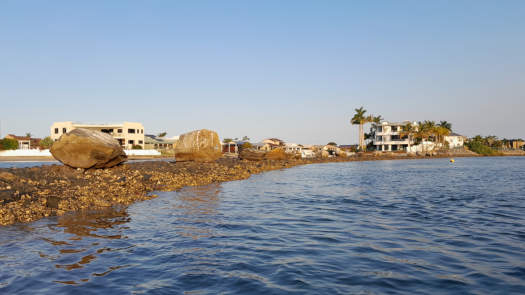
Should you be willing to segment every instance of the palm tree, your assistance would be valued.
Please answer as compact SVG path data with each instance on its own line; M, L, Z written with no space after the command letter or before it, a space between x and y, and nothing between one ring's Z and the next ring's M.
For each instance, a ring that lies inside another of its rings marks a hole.
M426 150L425 145L425 140L427 140L435 134L435 122L433 121L427 121L427 120L423 122L418 122L417 127L417 129L414 135L414 138L421 142L422 146L422 150L425 154Z
M414 135L417 131L416 126L415 126L411 123L407 123L407 124L403 126L402 130L399 133L401 138L406 136L408 139L408 151L410 151L411 146L411 142Z
M366 110L361 106L360 108L356 109L355 108L355 113L351 120L351 124L355 125L359 125L359 148L361 151L365 150L364 139L364 134L363 127L366 123L374 121L374 117L370 115L371 116L365 116Z
M26 137L31 138L32 134L29 132L28 131L25 135Z
M442 127L449 130L450 131L452 131L452 124L446 121L439 121L441 122L437 125L440 127Z
M451 130L446 127L445 127L440 124L433 129L436 131L434 131L437 136L438 140L439 143L443 144L444 142L444 137L450 134Z
M369 133L365 133L363 138L370 141L367 145L374 140L378 127L383 119L381 115L377 115L379 116L367 116L368 122L372 123Z

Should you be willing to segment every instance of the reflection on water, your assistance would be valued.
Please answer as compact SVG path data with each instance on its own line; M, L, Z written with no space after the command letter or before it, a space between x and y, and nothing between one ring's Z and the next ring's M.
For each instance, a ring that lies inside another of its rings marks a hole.
M480 159L459 159L453 166L446 160L391 161L312 165L258 175L246 180L185 189L175 192L158 192L159 197L124 208L87 211L46 219L30 224L0 227L0 294L67 293L119 294L140 293L190 294L247 293L266 294L481 294L488 293L525 294L525 194L525 158L484 158Z
M57 222L47 225L49 230L58 234L64 238L63 240L56 240L42 236L42 241L46 242L52 247L46 247L46 251L39 251L39 256L47 262L53 264L56 269L61 269L67 271L75 271L86 268L91 263L97 259L104 259L103 253L107 252L129 250L134 246L120 247L112 247L105 240L126 239L126 237L121 234L127 227L123 225L130 221L130 217L124 208L108 208L101 210L87 210L76 213L65 215L57 218ZM90 272L90 276L104 276L117 269L124 267L124 265L112 265L106 266L107 270L101 272L97 271ZM65 281L55 280L56 283L70 284L74 285L90 281L88 276L77 280L69 280ZM81 277L74 274L67 276L74 277ZM87 271L82 271L82 275L86 275ZM106 265L102 261L99 265Z
M179 235L190 237L194 239L209 237L213 235L214 229L213 224L216 220L217 210L219 206L219 202L220 184L213 184L208 186L190 187L179 191L178 196L178 202L173 204L174 212L178 212L175 220L177 221L175 226Z

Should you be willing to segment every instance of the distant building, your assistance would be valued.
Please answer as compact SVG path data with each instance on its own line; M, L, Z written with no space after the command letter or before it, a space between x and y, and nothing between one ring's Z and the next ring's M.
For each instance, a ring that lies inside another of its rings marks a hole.
M39 138L33 138L25 136L17 136L12 134L8 134L5 138L14 139L18 141L18 149L35 149L39 148L39 146L41 139Z
M409 143L409 138L400 136L400 132L406 124L411 124L415 125L415 122L408 121L395 123L389 122L384 121L377 125L375 136L373 140L373 144L378 151L394 151L407 150ZM413 145L413 140L411 140L410 144Z
M144 149L166 150L170 150L175 148L176 142L178 139L178 135L177 137L169 138L159 137L154 135L146 134L144 138Z
M284 144L285 152L288 153L293 153L293 154L297 153L301 153L303 146L299 144L293 143L286 143Z
M524 149L525 147L525 141L524 141L521 139L508 139L510 140L506 140L504 143L505 148L510 149L516 149L514 150L520 149Z
M444 137L445 142L447 142L450 149L456 148L460 148L464 146L464 144L466 137L456 133L451 132L449 135L445 136Z
M65 122L54 122L50 129L51 137L53 141L59 140L60 136L77 128L81 128L99 131L112 135L124 149L132 149L132 145L138 145L145 149L144 128L141 123L131 122L126 122L115 124L97 124L77 123L69 121Z

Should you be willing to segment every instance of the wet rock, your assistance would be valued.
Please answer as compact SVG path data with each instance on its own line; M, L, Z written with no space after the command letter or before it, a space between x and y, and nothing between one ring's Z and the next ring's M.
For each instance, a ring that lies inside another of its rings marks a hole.
M222 156L220 140L217 133L211 130L201 129L202 130L197 130L181 135L176 143L175 152L175 159L180 162L183 161L211 162L216 160Z
M49 196L47 197L46 206L50 208L54 208L57 209L59 204L60 199L56 196Z
M2 171L4 172L0 172L0 180L9 181L14 181L16 178L17 177L13 174L8 172Z
M254 149L244 149L240 151L239 157L240 159L245 160L256 161L260 161L264 159L267 152L263 151L259 151Z
M68 166L76 168L107 168L112 167L126 161L127 157L117 140L110 135L102 132L79 128L73 130L66 134L62 135L58 141L53 144L50 151L54 158Z
M289 158L290 156L287 154L285 152L283 148L277 148L275 149L270 151L265 155L265 159L274 160L285 160Z

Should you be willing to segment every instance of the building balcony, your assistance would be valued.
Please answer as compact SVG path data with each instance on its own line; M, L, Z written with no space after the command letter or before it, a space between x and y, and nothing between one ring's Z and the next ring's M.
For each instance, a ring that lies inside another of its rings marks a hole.
M384 131L382 132L376 132L376 135L382 136L385 135L399 135L399 131Z
M401 144L407 144L410 142L406 139L395 139L393 140L383 140L379 141L375 140L373 142L374 145L385 145L396 144L394 145Z

